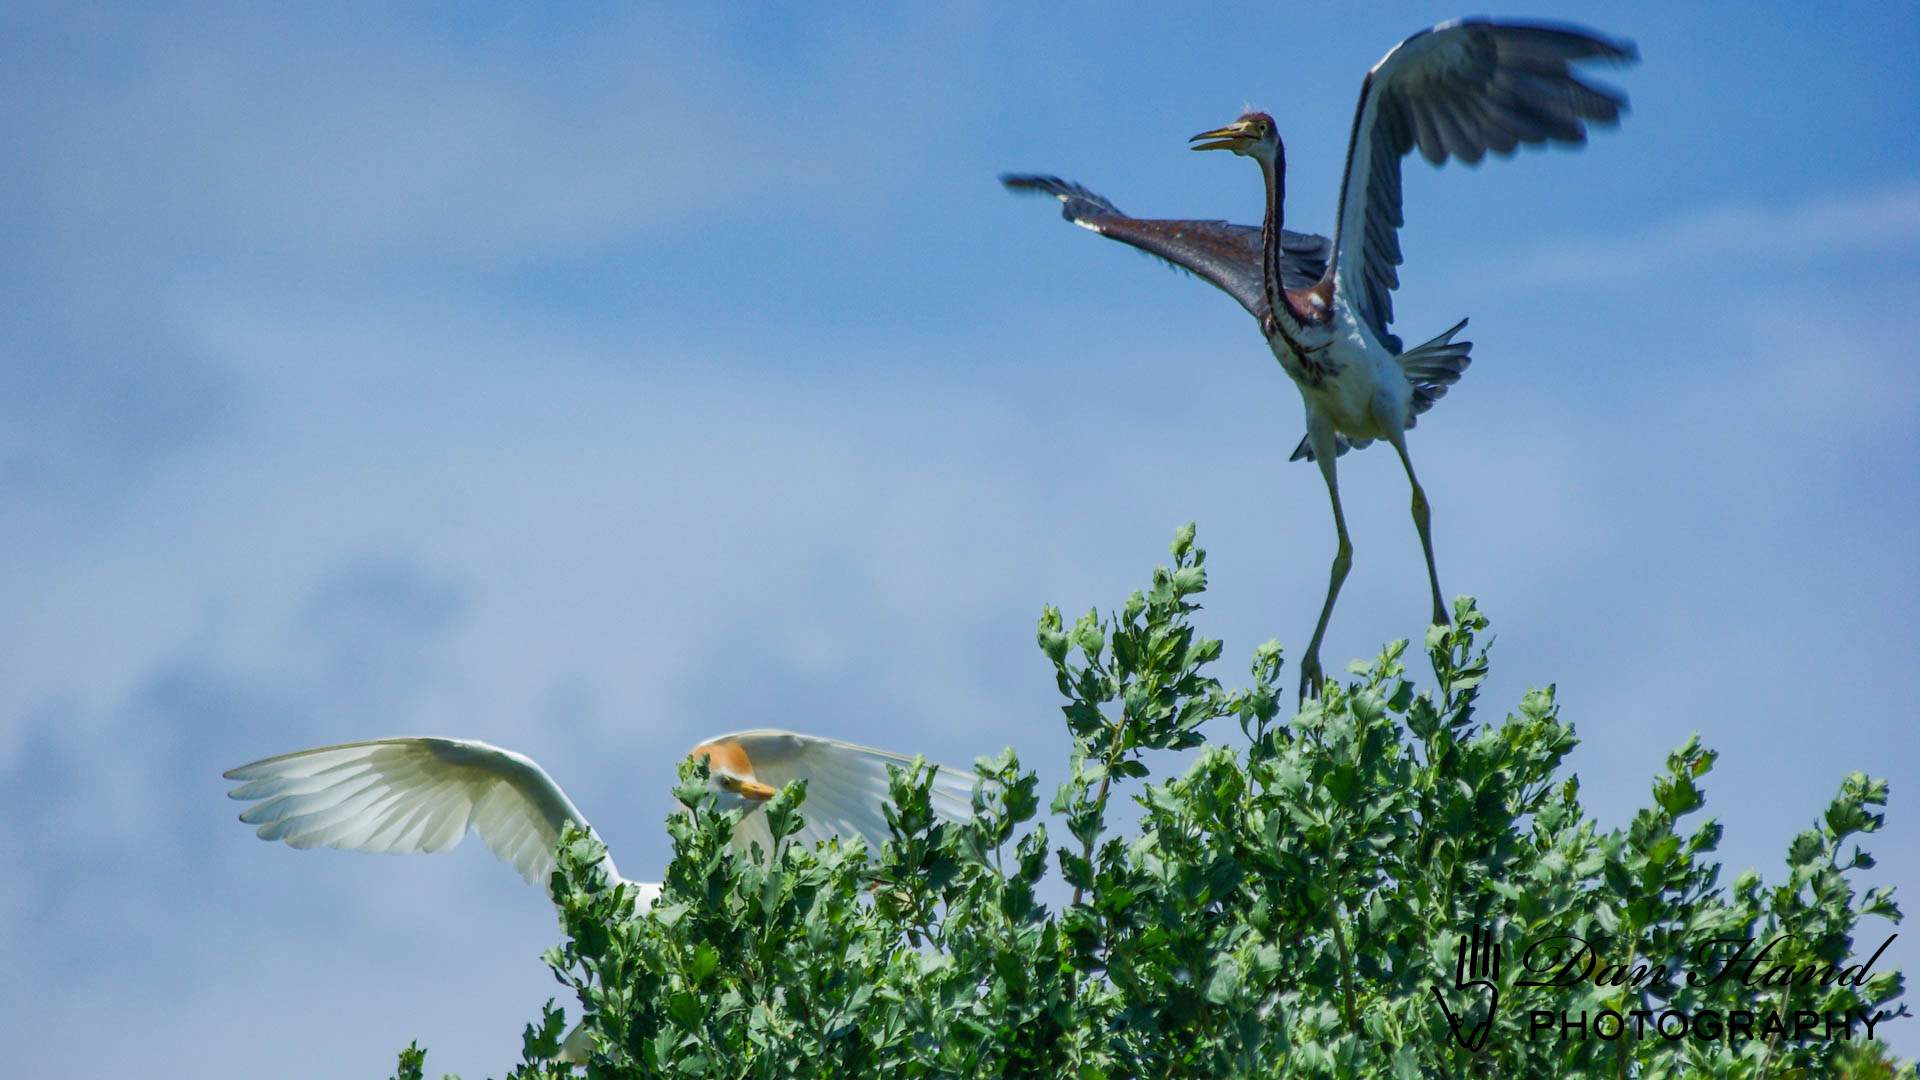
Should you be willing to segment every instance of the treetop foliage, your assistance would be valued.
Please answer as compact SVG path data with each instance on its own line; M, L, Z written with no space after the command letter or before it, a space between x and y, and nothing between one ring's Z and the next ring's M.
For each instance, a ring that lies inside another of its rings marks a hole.
M1248 685L1229 690L1211 671L1223 648L1194 627L1207 559L1187 525L1172 543L1172 562L1107 616L1043 610L1037 632L1073 741L1070 775L1050 804L1067 835L1055 838L1040 820L1038 780L1011 749L981 762L972 821L938 824L929 804L930 770L918 765L893 777L890 839L878 853L835 841L808 850L790 842L806 806L801 783L764 805L775 849L736 855L728 845L734 816L715 810L701 763L683 764L664 895L650 912L634 915L630 886L609 887L594 838L570 832L552 881L566 939L546 960L584 1012L592 1077L1397 1077L1909 1076L1865 1030L1906 1014L1903 978L1873 953L1901 917L1890 891L1857 882L1874 861L1859 845L1882 826L1887 782L1850 774L1823 815L1790 843L1783 877L1744 871L1727 881L1713 856L1724 826L1703 812L1715 754L1693 737L1673 751L1626 828L1603 828L1586 810L1565 761L1578 742L1550 687L1530 691L1499 721L1479 717L1488 621L1467 598L1423 642L1433 684L1418 689L1407 671L1408 642L1395 642L1284 721L1278 643L1254 649ZM557 1057L567 1020L552 1003L526 1033L514 1080L580 1075ZM1154 782L1147 752L1200 748L1182 774ZM1118 835L1107 819L1121 795L1140 805L1137 835ZM1057 909L1041 901L1042 882L1057 872L1073 899ZM422 1052L410 1046L397 1076L422 1077Z

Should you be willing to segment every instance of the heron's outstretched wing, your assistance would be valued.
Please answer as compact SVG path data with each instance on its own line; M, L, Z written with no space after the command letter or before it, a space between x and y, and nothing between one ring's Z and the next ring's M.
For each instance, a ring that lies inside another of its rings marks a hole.
M1581 61L1628 62L1637 56L1631 43L1608 40L1574 27L1466 19L1442 24L1404 40L1371 69L1363 84L1353 125L1336 226L1333 271L1337 294L1383 342L1398 352L1400 345L1388 330L1393 317L1391 295L1402 258L1396 231L1402 225L1401 158L1416 148L1436 166L1451 157L1475 165L1489 152L1508 156L1520 145L1584 143L1587 125L1615 125L1627 101L1617 90L1581 81L1570 66Z
M714 737L706 742L735 741L745 750L757 779L778 788L793 780L808 780L806 799L800 813L806 823L795 839L808 846L830 837L863 837L870 851L877 852L890 835L883 809L890 797L888 766L909 767L910 757L834 739L779 730L761 729ZM951 821L969 819L975 776L971 772L939 765L930 792L932 810L940 818ZM761 813L747 815L736 830L734 844L743 851L756 841L770 851L772 838Z
M281 840L296 848L327 847L381 853L441 852L456 846L471 827L495 855L544 891L552 870L556 844L566 822L585 830L589 824L558 785L537 763L522 755L478 741L432 737L396 737L322 747L269 758L229 770L224 777L242 782L229 797L256 803L240 815L264 840ZM610 858L603 864L611 880L620 881Z
M1231 224L1223 221L1138 219L1126 215L1105 198L1073 182L1051 176L1004 174L999 179L1010 191L1048 194L1062 201L1064 219L1147 252L1180 269L1194 273L1230 294L1257 318L1264 319L1267 311L1263 285L1262 230L1258 227ZM1325 237L1282 230L1282 277L1286 288L1306 288L1324 275L1332 247Z

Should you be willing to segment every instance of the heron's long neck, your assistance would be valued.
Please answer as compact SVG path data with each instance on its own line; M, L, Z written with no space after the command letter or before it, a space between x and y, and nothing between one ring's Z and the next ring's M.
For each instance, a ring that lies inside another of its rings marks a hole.
M1262 239L1264 288L1270 311L1277 316L1290 310L1286 305L1281 267L1285 192L1285 164L1284 150L1277 147L1273 158L1260 158L1267 200Z

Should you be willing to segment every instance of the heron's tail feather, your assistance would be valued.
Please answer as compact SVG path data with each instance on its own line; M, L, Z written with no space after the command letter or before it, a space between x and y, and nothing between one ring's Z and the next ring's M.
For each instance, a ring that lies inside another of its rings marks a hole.
M1397 359L1413 389L1408 427L1412 428L1418 415L1425 412L1459 380L1471 362L1470 352L1473 342L1452 340L1467 325L1467 319L1463 320L1433 339L1401 354Z

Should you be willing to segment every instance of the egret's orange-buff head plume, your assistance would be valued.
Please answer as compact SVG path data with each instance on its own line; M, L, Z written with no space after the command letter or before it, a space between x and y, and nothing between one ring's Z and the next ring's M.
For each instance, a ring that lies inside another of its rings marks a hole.
M729 739L697 745L687 755L691 758L707 758L711 769L727 771L737 776L750 777L754 775L751 762L743 747Z
M749 756L739 743L725 739L698 745L688 755L694 759L706 758L710 771L710 782L724 798L731 795L750 804L757 805L776 794L776 789L757 780Z

